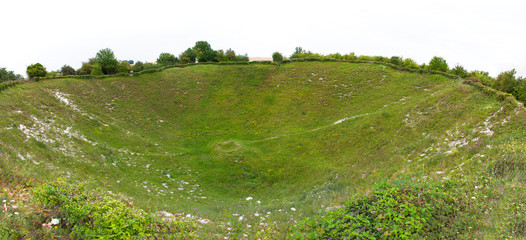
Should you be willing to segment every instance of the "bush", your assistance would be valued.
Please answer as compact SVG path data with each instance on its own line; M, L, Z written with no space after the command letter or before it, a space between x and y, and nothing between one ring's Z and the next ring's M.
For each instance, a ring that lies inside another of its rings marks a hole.
M102 68L99 64L95 64L91 67L91 71L90 75L93 76L97 76L104 75L103 70L102 72Z
M144 239L167 234L181 237L187 234L191 234L193 228L189 223L175 222L165 222L158 218L153 217L142 210L133 207L132 203L121 196L116 196L110 195L101 190L96 192L86 190L83 185L72 185L60 180L40 187L35 190L34 196L37 201L48 208L55 209L57 219L59 219L59 224L62 229L68 229L71 231L70 236L74 239L91 239L95 238L112 239L122 239L139 238Z
M179 62L179 59L177 58L172 54L168 53L165 52L160 54L157 60L157 64L165 66L173 65Z
M45 77L47 74L46 68L42 65L39 63L34 63L36 64L29 65L26 72L29 78L41 77Z
M466 78L468 75L467 70L465 70L462 66L458 65L455 66L455 67L451 69L450 73L454 74L463 78Z
M518 82L515 76L517 70L513 69L512 70L503 72L499 74L493 85L494 88L500 91L506 92L509 93L513 93L515 92L515 88L518 84Z
M430 61L428 67L427 65L427 69L432 70L444 72L447 72L449 68L447 63L446 60L440 57L434 56Z
M133 72L139 72L143 70L144 68L144 63L140 61L138 61L132 68Z
M357 60L357 58L354 53L355 52L351 52L351 53L343 55L342 58L343 60L352 61Z
M68 65L64 65L61 69L60 72L61 72L63 76L67 76L76 75L76 72L74 68Z
M283 56L282 54L278 52L274 52L272 55L273 62L281 63L283 60Z
M129 62L127 61L121 61L117 67L117 73L126 73L126 74L130 72L131 71L131 67Z
M396 56L392 56L389 62L395 65L399 66L403 66L403 61L401 57Z
M405 59L403 63L403 67L414 69L418 69L419 67L419 66L415 61L410 58L406 58L408 59Z
M295 232L297 238L304 239L396 239L423 238L424 232L429 233L449 226L450 221L454 218L457 207L456 196L450 194L444 186L405 186L401 187L385 185L376 188L372 196L348 202L344 207L337 210L325 212L313 218L308 218L301 222Z

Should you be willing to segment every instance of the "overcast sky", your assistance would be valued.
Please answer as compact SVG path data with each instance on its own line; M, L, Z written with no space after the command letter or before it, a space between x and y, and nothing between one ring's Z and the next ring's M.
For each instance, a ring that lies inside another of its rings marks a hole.
M330 0L307 1L267 0L263 1L233 0L166 1L160 0L137 1L106 0L77 1L73 0L7 0L1 2L0 66L24 75L27 65L39 62L49 70L56 70L65 64L78 68L101 49L111 48L119 60L154 61L162 51L177 55L200 40L208 41L215 50L231 48L239 54L247 54L251 57L270 57L273 52L278 51L288 57L298 45L309 51L325 54L353 52L358 55L400 56L414 59L419 63L428 62L434 55L444 57L451 66L460 64L469 70L485 70L495 77L499 72L515 68L521 76L526 76L526 1L435 0L335 1Z

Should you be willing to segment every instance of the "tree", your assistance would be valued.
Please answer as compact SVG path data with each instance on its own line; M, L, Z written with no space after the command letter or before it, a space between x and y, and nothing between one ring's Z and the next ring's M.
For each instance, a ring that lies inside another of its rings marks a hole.
M12 71L7 71L6 68L0 68L0 82L6 81L10 81L23 78L22 77L22 76L18 74L16 74Z
M274 52L272 55L273 62L281 63L283 60L283 56L282 54L278 52Z
M132 70L129 62L127 61L121 61L117 67L117 72L120 73L128 73Z
M115 57L115 56L112 50L108 48L99 51L96 55L95 59L96 61L100 66L104 74L112 74L116 73L119 62Z
M27 68L26 72L29 78L41 77L45 77L47 73L46 68L42 65L39 63L34 63L36 64L29 65Z
M179 59L174 56L173 54L167 53L161 53L158 58L157 60L157 64L163 65L166 66L173 65L180 61L179 60Z
M419 66L415 61L410 58L406 58L403 63L403 67L414 69L418 69L419 67Z
M76 75L76 72L74 68L68 65L64 65L61 69L60 71L64 77L65 76Z
M457 64L454 68L452 68L450 72L453 74L454 74L463 78L466 78L468 75L467 70L464 69L463 66Z
M196 59L197 55L195 52L192 48L188 48L188 49L184 51L184 52L180 54L179 58L182 63L194 63Z
M234 50L230 49L229 48L226 52L226 57L228 60L229 61L234 61L236 56L236 54Z
M201 62L212 62L216 61L216 51L213 50L208 42L204 41L198 41L193 48L194 52L196 53L198 61Z
M225 62L229 61L229 60L225 54L224 50L218 50L216 55L216 60L219 62Z
M90 75L92 70L92 66L95 64L96 64L95 58L91 58L87 61L89 62L83 62L81 68L80 67L77 71L77 75Z
M449 68L447 63L446 60L440 57L434 56L430 61L428 66L426 67L430 70L434 70L443 72L447 72Z
M509 93L514 93L516 85L518 85L518 83L516 77L515 78L516 70L514 69L500 73L494 83L493 87L498 90Z
M144 68L144 63L140 61L136 62L134 66L132 68L133 72L139 72L143 70Z
M305 57L303 56L307 53L306 52L302 47L296 47L294 52L293 53L290 57L291 58L300 58Z
M97 76L104 75L102 68L97 62L96 64L92 65L91 71L90 75L93 76Z

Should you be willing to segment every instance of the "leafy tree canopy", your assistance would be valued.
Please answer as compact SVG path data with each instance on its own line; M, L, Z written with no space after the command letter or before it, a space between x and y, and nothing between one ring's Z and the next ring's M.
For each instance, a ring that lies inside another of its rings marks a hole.
M430 61L428 66L426 67L430 70L434 70L438 71L447 72L449 68L447 63L446 60L440 57L434 56Z
M76 72L74 68L68 65L64 65L61 69L60 71L64 77L65 76L76 75Z
M113 74L117 72L117 69L119 62L115 57L115 56L112 50L108 48L99 51L96 55L95 59L96 61L100 66L104 74Z
M7 81L15 80L17 79L21 79L22 77L21 75L17 74L16 75L13 71L9 71L5 69L7 68L0 68L0 82Z
M34 63L36 64L29 65L27 68L26 72L29 78L41 77L45 77L47 73L46 68L42 65L39 63Z
M168 53L164 52L166 53L161 53L157 60L157 64L168 66L169 65L173 65L180 61L179 60L179 59L172 54Z
M281 63L283 60L283 56L282 54L278 52L274 52L272 55L273 62Z
M212 49L210 44L208 42L204 41L198 41L193 48L193 49L197 56L199 62L212 62L216 61L216 57L217 53Z

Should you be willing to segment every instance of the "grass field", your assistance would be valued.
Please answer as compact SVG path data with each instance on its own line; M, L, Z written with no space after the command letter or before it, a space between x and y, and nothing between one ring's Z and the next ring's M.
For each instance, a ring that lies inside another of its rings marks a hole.
M469 196L465 218L476 218L466 231L447 236L483 238L521 237L524 217L520 212L525 196L524 160L526 145L526 116L522 105L509 98L503 100L456 80L437 75L426 75L395 70L382 65L333 62L305 62L280 65L198 65L131 77L96 79L61 79L19 84L0 92L0 147L1 167L4 173L13 172L38 182L47 182L60 178L125 195L142 209L194 216L212 221L200 226L199 235L206 238L238 238L264 236L280 239L287 236L296 223L305 218L314 216L320 209L340 207L346 201L368 195L378 183L406 179L417 182L453 180L464 193L485 194L477 191L493 191L494 196ZM476 184L491 178L481 190ZM493 207L486 211L475 211L480 206Z

